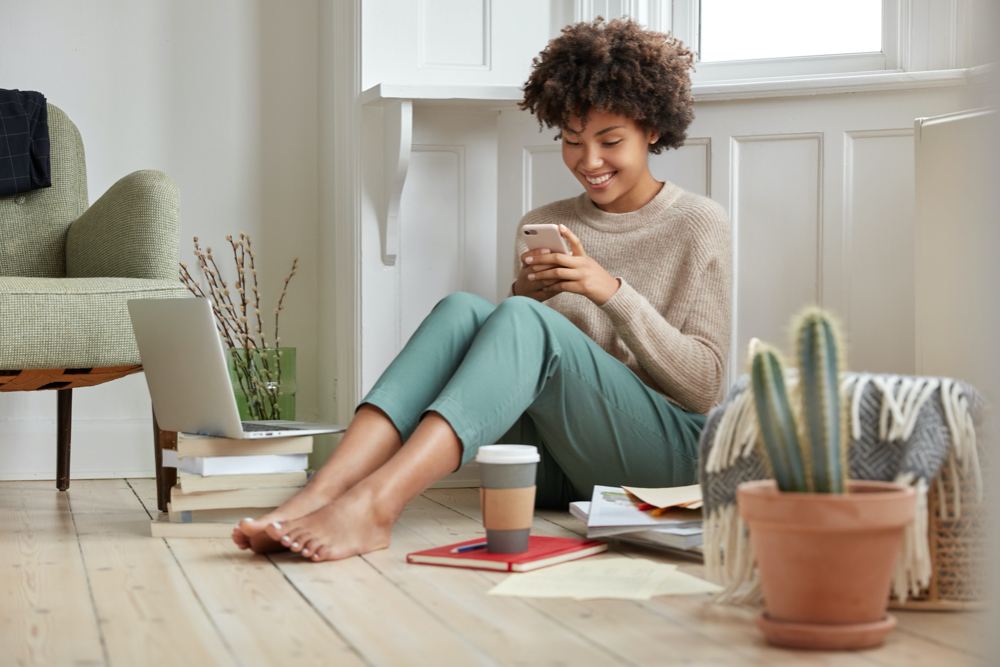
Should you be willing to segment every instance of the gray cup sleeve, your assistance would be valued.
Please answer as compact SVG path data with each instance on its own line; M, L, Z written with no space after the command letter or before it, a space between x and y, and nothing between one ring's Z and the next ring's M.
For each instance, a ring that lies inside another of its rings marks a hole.
M486 529L487 545L487 551L491 553L522 553L527 551L529 546L530 533L530 529L516 530L492 530Z
M536 476L537 462L518 464L481 464L481 483L483 488L497 489L520 488L534 486L536 482Z

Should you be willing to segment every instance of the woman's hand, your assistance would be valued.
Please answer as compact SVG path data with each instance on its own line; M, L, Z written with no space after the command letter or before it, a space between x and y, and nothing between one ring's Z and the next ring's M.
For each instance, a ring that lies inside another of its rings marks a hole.
M618 290L620 283L593 259L587 256L578 237L564 225L560 225L560 233L570 244L571 254L555 253L546 254L543 259L537 260L533 257L527 262L532 253L526 253L522 258L523 267L515 286L515 294L522 294L521 289L522 277L527 278L526 283L535 287L527 287L524 294L542 301L561 292L568 292L583 295L599 306L607 302ZM535 291L545 296L541 298L534 296Z
M513 287L514 296L525 296L541 302L555 296L555 292L543 291L545 287L555 284L558 280L535 280L535 273L545 270L554 268L558 265L552 262L551 258L555 256L549 249L538 249L527 251L521 255L521 262L522 266Z

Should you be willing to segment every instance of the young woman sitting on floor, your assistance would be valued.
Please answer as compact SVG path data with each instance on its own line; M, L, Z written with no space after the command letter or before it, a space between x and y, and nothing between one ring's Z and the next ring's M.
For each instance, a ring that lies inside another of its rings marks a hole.
M570 501L590 498L594 484L657 487L693 484L697 478L697 443L707 412L721 398L730 332L732 253L729 225L723 208L710 200L654 178L647 165L647 154L682 145L693 114L689 75L693 55L677 41L628 21L598 21L570 26L536 58L521 107L535 114L540 124L559 129L564 162L585 189L580 196L536 208L520 223L557 223L572 253L528 252L518 229L516 278L509 297L498 306L469 293L450 294L435 307L362 402L335 452L298 495L262 518L242 520L232 535L237 546L261 552L287 548L315 561L339 559L389 546L392 527L407 503L434 482L472 459L480 445L498 443L536 444L542 454L537 476L537 506L564 509Z

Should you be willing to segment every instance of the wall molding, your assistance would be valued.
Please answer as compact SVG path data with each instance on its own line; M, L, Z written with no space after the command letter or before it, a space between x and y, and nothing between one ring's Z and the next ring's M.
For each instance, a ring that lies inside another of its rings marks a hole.
M712 156L712 152L711 137L695 137L686 139L682 147L695 146L704 146L706 168L705 175L705 196L711 198Z
M840 316L843 321L844 333L849 333L851 329L851 295L853 262L852 257L854 222L853 218L854 188L854 156L855 140L873 138L914 137L914 128L900 128L848 131L844 132L842 222L842 242L840 263L842 268L842 292L843 304Z
M451 153L456 155L457 161L456 175L457 199L456 203L458 236L457 242L458 252L458 272L462 285L462 290L467 280L467 265L465 261L467 250L466 165L466 146L459 144L414 144L411 149L411 155L423 153ZM396 295L402 295L403 270L396 270ZM398 325L403 322L402 305L402 299L396 298L396 320ZM396 327L396 350L401 350L405 342L402 338L402 326Z
M697 103L749 99L762 99L799 96L848 94L874 92L912 90L973 85L980 81L984 67L910 72L899 70L871 73L777 77L750 81L736 80L692 83L692 92ZM361 104L376 104L383 100L396 99L411 99L418 103L432 103L466 106L480 104L486 107L499 109L512 108L524 97L521 87L514 85L414 85L389 82L376 85L361 93Z
M410 164L413 127L413 107L411 99L388 100L382 105L383 155L383 209L380 213L382 252L382 262L388 266L395 265L399 251L399 205Z
M418 0L417 7L417 52L418 56L417 68L421 70L477 70L488 71L492 69L492 0L480 0L483 16L481 28L482 48L481 61L477 63L438 63L428 60L427 54L426 33L428 19L427 12L427 6L428 0ZM464 0L465 3L473 0Z
M561 153L561 144L555 144L553 145L540 145L526 146L523 148L522 169L522 216L534 208L533 203L533 191L532 181L533 159L535 154L550 153Z
M334 310L335 364L324 363L323 373L334 376L333 396L336 407L336 419L341 423L348 423L362 394L362 269L361 216L362 183L361 136L362 109L359 99L362 78L361 47L361 0L349 0L330 4L330 25L334 36L330 93L324 96L331 100L333 121L332 134L333 143L332 173L328 174L333 183L332 209L321 227L332 227L333 248L323 244L333 257L333 284L325 284L320 288L333 293L334 299L324 299L324 305Z
M733 284L732 311L733 333L730 349L729 379L731 384L739 374L739 358L738 339L742 333L739 328L739 300L740 284L739 244L741 231L741 223L739 214L740 196L740 147L747 144L773 142L815 141L817 145L816 192L816 238L814 251L816 264L814 298L816 303L822 306L823 300L823 284L824 264L823 259L824 237L824 200L825 178L824 132L803 132L801 133L780 133L730 136L729 185L729 215L731 223L733 250Z

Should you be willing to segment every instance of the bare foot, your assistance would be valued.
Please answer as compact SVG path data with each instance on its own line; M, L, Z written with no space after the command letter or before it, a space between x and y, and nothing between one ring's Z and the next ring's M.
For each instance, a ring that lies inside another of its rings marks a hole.
M247 518L240 521L233 531L232 538L235 544L241 549L251 549L257 553L265 553L287 549L272 538L265 532L267 526L275 522L281 523L307 515L327 504L339 494L329 489L322 488L317 484L308 484L294 496L273 511L255 519Z
M376 502L374 495L359 486L321 508L305 516L288 521L271 523L265 530L271 539L312 561L337 560L389 547L392 527L399 513L388 512Z

